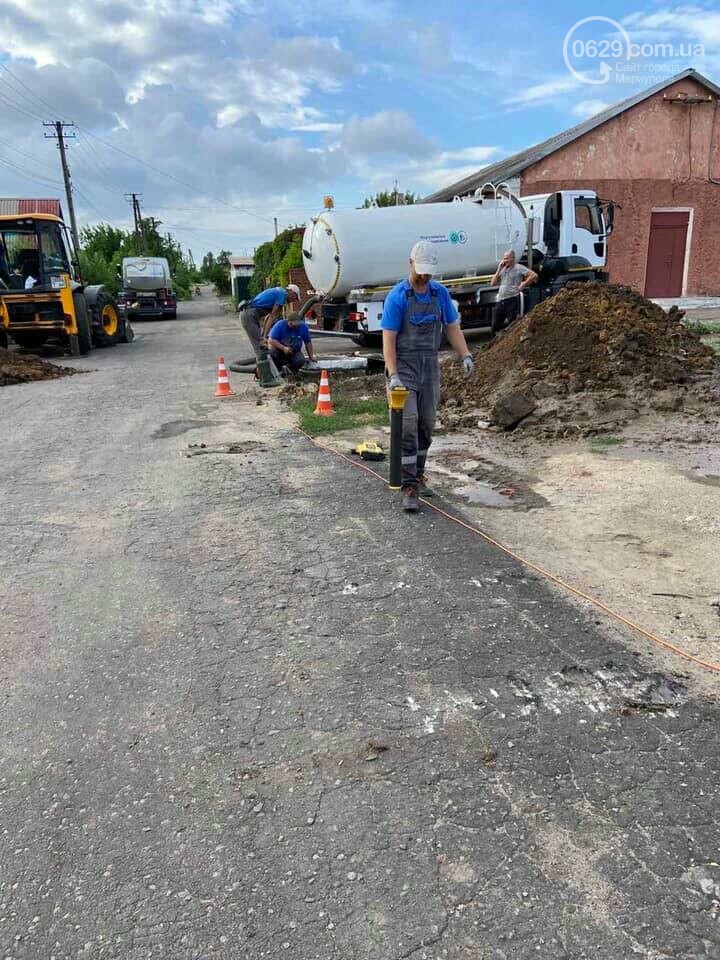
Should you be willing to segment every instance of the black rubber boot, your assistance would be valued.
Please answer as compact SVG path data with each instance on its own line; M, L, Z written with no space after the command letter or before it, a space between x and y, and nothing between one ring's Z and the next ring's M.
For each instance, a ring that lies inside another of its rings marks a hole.
M405 512L412 513L418 512L419 508L418 495L417 488L409 485L402 488L402 508Z

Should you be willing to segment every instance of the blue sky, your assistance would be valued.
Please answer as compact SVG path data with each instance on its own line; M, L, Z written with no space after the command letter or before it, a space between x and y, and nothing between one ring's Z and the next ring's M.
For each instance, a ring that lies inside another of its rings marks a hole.
M539 11L537 3L508 5L428 2L297 0L87 0L70 6L61 18L49 3L30 10L24 0L4 0L0 13L0 111L5 137L0 149L1 195L59 195L57 152L43 137L42 120L60 117L78 124L70 153L80 221L130 224L130 210L122 195L130 191L142 192L144 211L157 216L196 254L223 246L244 253L272 235L274 216L281 225L305 221L331 193L339 206L357 206L368 193L394 185L425 194L565 128L640 89L653 78L692 65L720 83L720 10L707 4L571 4L563 0ZM606 76L587 41L608 42L624 37L646 49L607 58ZM569 65L563 57L563 41L574 24L587 17L607 17L617 23L593 20L576 28L570 37Z

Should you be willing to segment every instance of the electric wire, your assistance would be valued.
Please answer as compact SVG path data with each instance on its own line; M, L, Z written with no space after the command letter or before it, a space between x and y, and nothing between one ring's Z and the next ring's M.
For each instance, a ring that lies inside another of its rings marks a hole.
M34 100L48 108L53 116L57 116L61 115L61 111L60 111L46 100L40 96L26 84L23 80L13 73L5 63L0 64L0 68L14 80L18 84L26 90L27 90Z
M84 128L78 127L85 135L156 173L181 185L199 195L208 197L216 202L235 210L269 223L274 223L273 219L255 213L212 194L160 168L148 163L135 155L102 138L95 135Z

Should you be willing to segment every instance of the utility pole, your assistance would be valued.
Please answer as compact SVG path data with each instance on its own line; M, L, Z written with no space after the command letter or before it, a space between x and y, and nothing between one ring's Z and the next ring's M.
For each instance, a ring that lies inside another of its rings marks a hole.
M140 200L143 196L133 192L129 194L124 195L127 202L131 204L133 209L134 229L135 237L139 248L141 245L140 238L142 227L142 217L140 207Z
M76 256L79 256L80 247L79 236L75 214L70 173L67 161L65 140L75 138L75 134L65 134L65 128L74 126L73 122L64 122L59 120L52 122L43 122L43 126L53 128L55 133L45 134L46 138L57 140L60 156L71 230Z
M277 238L278 234L278 221L277 217L274 217L274 230L275 238Z

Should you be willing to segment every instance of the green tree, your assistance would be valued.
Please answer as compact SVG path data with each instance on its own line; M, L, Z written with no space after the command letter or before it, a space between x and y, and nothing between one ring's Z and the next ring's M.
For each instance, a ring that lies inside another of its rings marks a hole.
M394 190L387 190L376 193L374 197L367 198L363 201L362 208L369 208L373 206L383 207L399 205L408 205L413 204L419 201L420 197L416 194L412 192L397 192Z
M113 227L104 223L83 228L81 232L82 248L80 258L82 276L86 283L104 283L117 294L121 283L122 258L142 255L162 257L168 260L174 289L179 299L190 299L192 285L196 279L184 255L180 244L168 233L163 235L160 231L161 221L150 217L141 221L139 234Z
M254 257L255 265L254 273L250 285L250 293L254 296L269 285L286 285L289 280L289 270L302 266L302 240L303 226L292 226L283 231L273 240L265 243L256 248Z

